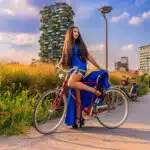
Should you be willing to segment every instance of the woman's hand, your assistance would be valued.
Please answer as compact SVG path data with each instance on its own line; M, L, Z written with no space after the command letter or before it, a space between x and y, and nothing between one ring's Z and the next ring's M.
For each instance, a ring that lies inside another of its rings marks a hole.
M55 67L56 71L59 67L60 69L60 65L62 64L62 61L60 61Z
M61 66L57 64L55 67L55 69L57 69Z
M60 66L62 63L62 57L61 59L57 65L56 66L56 67L60 67Z

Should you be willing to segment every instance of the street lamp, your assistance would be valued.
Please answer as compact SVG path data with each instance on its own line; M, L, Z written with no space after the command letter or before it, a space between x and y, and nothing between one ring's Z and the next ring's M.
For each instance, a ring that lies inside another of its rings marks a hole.
M107 13L111 12L112 8L111 6L105 6L99 9L101 12L105 20L105 50L106 48L105 53L105 61L106 69L108 72L108 30L107 19L105 15Z

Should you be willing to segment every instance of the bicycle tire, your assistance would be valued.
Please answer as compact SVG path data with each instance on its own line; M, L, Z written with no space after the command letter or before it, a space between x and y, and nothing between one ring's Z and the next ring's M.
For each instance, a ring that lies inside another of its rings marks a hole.
M37 122L37 111L38 107L40 104L40 102L44 101L45 98L49 95L56 92L56 89L52 90L50 90L46 92L38 99L34 109L33 118L33 122L35 129L39 132L43 134L49 134L53 132L61 125L65 118L67 109L67 99L65 94L63 94L63 96L61 100L63 103L64 101L64 109L61 117L60 118L60 119L56 125L53 126L55 127L50 128L47 130L42 130L39 126Z
M110 92L108 91L113 91L118 92L123 98L124 103L125 101L125 113L123 117L119 122L117 125L108 125L104 122L103 122L101 118L96 115L96 117L99 123L103 126L107 128L112 129L120 127L126 120L128 115L129 110L128 106L129 107L128 101L125 95L122 91L117 89L118 88L111 88L107 90L106 93Z

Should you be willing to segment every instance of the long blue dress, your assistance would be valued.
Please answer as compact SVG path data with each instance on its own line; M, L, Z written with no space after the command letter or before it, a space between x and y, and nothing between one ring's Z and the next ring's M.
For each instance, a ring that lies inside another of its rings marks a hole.
M98 82L100 86L106 89L110 88L110 85L108 81L108 73L106 71L102 70L98 71L94 71L90 73L90 74L85 77L82 78L81 82L96 82L98 76L100 75L104 75L102 79L101 77L100 80ZM69 94L68 99L68 104L67 111L66 115L65 122L67 126L73 125L75 123L76 115L76 107L75 100ZM78 47L75 45L73 48L72 62L71 67L76 66L80 69L88 71L87 70L87 65L81 60L77 54L78 52ZM91 99L93 94L90 92L84 90L80 90L81 100L81 104L85 107L89 107L91 102ZM69 88L69 92L75 96L75 89L73 88ZM96 85L94 84L89 84L87 85L93 87ZM81 72L84 77L85 73L83 72ZM96 95L95 94L94 100L96 99ZM72 70L71 74L73 72Z

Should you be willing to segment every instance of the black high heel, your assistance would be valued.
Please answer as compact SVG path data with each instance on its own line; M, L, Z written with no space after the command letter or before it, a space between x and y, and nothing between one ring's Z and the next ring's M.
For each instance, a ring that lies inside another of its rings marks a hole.
M81 119L80 120L80 128L83 128L81 127L85 125L85 119L83 118Z
M80 118L76 118L77 121L78 119L78 123L76 125L76 123L73 125L72 126L73 129L77 129L78 128L78 124L80 124Z

